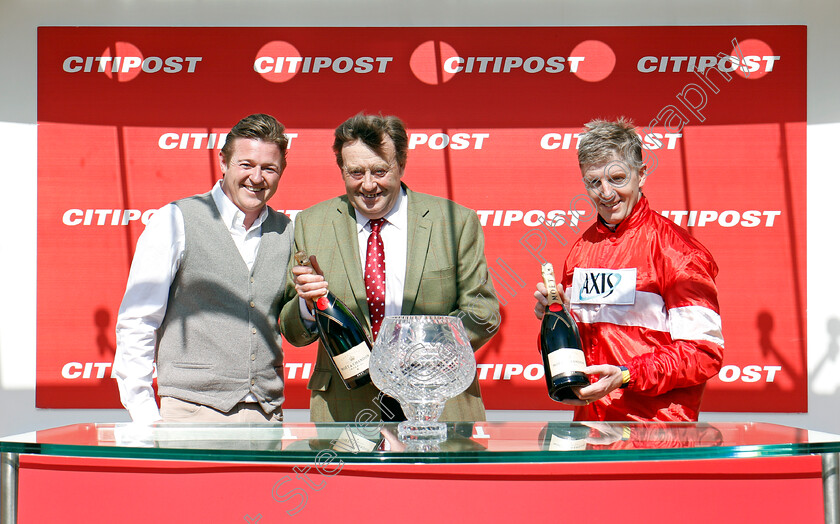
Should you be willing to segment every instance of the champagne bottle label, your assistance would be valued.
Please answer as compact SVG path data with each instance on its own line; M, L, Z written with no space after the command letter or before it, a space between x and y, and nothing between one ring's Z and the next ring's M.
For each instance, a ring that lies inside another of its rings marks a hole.
M562 373L581 372L586 367L584 355L580 349L574 348L559 348L548 354L549 370L551 377Z
M333 357L336 367L341 375L345 379L349 379L368 369L371 352L365 341L364 341L345 352Z
M586 450L586 439L561 438L556 435L552 435L549 444L549 451L569 451Z

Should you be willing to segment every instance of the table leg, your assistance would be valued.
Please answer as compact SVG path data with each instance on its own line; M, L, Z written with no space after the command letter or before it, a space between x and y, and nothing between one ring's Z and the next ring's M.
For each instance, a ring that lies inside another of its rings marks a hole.
M17 501L18 489L19 455L16 453L12 453L4 452L0 454L0 524L17 524Z
M838 479L838 466L840 462L838 458L838 453L823 453L822 458L825 524L840 524L840 485Z

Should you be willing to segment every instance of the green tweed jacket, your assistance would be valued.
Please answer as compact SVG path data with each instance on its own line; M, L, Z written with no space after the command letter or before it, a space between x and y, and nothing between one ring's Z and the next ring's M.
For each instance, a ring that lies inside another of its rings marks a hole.
M484 237L476 212L446 199L411 191L404 184L408 197L408 247L402 315L460 315L475 351L494 335L500 323L499 304L488 272L484 251ZM333 293L351 309L370 335L370 323L360 259L354 210L345 194L315 205L299 213L294 221L295 248L316 256ZM323 345L319 343L316 365L307 386L310 391L310 419L315 422L352 421L365 409L381 412L373 400L380 392L372 383L351 391L345 388ZM287 282L287 301L280 315L281 330L289 342L297 346L309 345L318 338L316 333L309 330L302 319L291 276ZM467 390L447 403L441 418L445 421L485 421L485 413L477 377Z

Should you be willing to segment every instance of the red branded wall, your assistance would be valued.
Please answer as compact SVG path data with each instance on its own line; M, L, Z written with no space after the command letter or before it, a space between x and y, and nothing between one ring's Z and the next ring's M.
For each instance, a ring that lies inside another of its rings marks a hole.
M290 214L344 191L330 147L335 126L359 111L399 115L411 134L405 182L414 190L445 196L476 210L484 226L487 258L502 305L503 325L494 339L477 353L485 402L489 409L561 409L547 397L536 341L539 325L533 314L533 292L542 259L561 265L572 242L594 219L594 211L585 199L576 160L577 133L591 118L631 117L644 137L650 173L645 190L652 207L688 229L716 256L726 351L723 371L709 383L703 405L705 411L792 412L807 411L805 315L806 33L805 26L720 26L712 27L538 28L247 28L178 28L40 27L38 37L38 243L37 406L45 408L120 407L112 372L114 327L136 241L152 211L177 198L204 192L220 177L216 159L226 131L242 117L255 112L271 113L286 125L291 138L287 167L271 205ZM286 346L287 408L309 407L305 383L314 362L314 349ZM540 224L545 217L556 219L551 227Z

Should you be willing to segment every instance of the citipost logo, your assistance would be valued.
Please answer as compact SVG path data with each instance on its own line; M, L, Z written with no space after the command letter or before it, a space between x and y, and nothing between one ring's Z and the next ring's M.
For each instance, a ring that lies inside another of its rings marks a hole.
M195 56L145 56L137 46L127 42L117 42L111 46L106 47L99 56L67 56L63 62L63 71L72 74L102 74L111 79L121 82L126 82L132 80L141 74L164 74L195 73L203 57Z
M390 56L303 56L292 43L284 41L271 41L266 44L258 51L253 64L254 71L267 81L275 83L287 82L299 74L317 74L321 73L344 74L384 74L387 70L389 65L395 58Z
M722 73L735 73L744 78L757 79L773 71L776 64L783 57L775 54L771 47L764 41L756 39L748 39L741 42L733 39L733 49L728 53L719 53L715 55L691 56L645 56L640 58L637 63L637 70L642 73L681 73L685 72L702 74L708 69L713 68Z
M436 85L448 82L459 75L486 74L547 74L570 73L585 81L594 82L604 80L612 73L616 62L615 54L608 44L595 40L589 40L579 43L566 54L545 53L526 56L464 55L458 52L452 44L437 40L430 40L421 44L415 49L410 58L410 69L417 79L429 85Z

